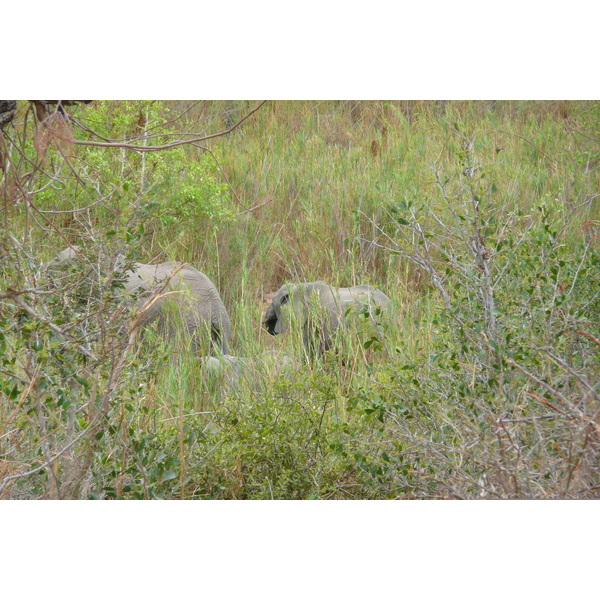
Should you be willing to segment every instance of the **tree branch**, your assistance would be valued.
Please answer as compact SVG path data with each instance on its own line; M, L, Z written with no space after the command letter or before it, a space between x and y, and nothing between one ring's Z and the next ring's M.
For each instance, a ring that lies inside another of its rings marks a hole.
M106 142L101 142L77 140L73 142L76 145L116 148L123 148L143 152L151 152L167 150L183 145L191 144L195 144L229 134L237 128L264 105L267 101L262 101L259 105L239 121L227 130L217 133L205 136L193 138L189 140L179 140L159 146L147 146L114 141Z

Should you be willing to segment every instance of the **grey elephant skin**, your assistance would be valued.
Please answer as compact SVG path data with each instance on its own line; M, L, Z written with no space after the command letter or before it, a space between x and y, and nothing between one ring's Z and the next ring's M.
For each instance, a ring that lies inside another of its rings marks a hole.
M292 373L295 367L294 360L289 356L277 350L269 350L253 358L245 358L229 355L203 357L199 359L204 379L215 387L221 387L233 389L238 389L241 380L245 379L250 383L259 384L261 379L267 376L274 376Z
M361 310L367 310L371 320L376 321L391 317L392 311L392 301L380 290L369 285L359 285L347 288L335 288L323 281L304 283L290 283L282 286L276 293L266 311L263 324L270 334L275 335L288 331L294 322L302 329L304 345L311 355L318 353L322 354L334 345L336 333L341 329L346 329L352 320L356 321Z
M159 326L164 329L167 324L168 303L169 298L174 301L194 345L197 349L201 348L204 331L209 331L212 345L224 353L228 353L231 336L231 325L227 311L215 286L207 276L193 267L182 263L167 262L154 265L135 263L131 271L127 272L127 277L124 283L126 291L133 295L143 290L137 300L137 308L146 307L142 321L144 325L158 320ZM160 292L154 301L147 303L153 292L162 288L165 290Z
M144 310L141 322L144 326L156 321L159 329L169 335L173 335L175 328L169 321L173 311L178 312L197 352L201 351L209 337L212 348L227 354L231 338L231 326L228 313L215 286L207 276L188 264L173 262L166 262L154 265L149 264L135 263L126 267L124 257L118 256L116 263L116 270L123 270L123 284L127 293L135 298L135 308ZM72 246L62 252L48 266L54 268L58 265L72 262L77 257L79 250L77 246Z

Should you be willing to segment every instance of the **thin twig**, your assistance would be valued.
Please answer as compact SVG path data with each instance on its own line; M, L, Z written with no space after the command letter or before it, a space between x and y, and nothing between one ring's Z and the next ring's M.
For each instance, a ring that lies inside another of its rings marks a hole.
M197 412L188 414L180 415L177 416L164 419L158 421L159 423L175 420L182 418L190 417L200 415L214 414L215 411L206 411L202 412Z
M586 337L592 341L597 345L600 347L600 340L596 338L592 335L582 330L577 330L576 333L580 335L582 335Z

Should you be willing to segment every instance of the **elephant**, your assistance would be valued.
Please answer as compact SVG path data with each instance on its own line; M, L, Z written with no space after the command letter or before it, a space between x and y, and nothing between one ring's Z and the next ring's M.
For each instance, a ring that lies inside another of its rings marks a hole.
M254 383L259 383L261 376L289 374L295 367L294 360L289 356L276 350L269 350L254 358L245 358L229 355L203 357L199 359L203 373L203 377L209 384L236 389L243 377Z
M266 369L274 374L279 375L289 373L295 369L295 362L291 356L277 350L269 350L262 353L262 359Z
M184 263L166 262L154 265L138 263L128 264L122 255L118 255L115 263L116 279L121 280L128 297L134 298L136 309L143 311L140 323L144 326L156 321L160 330L172 336L175 328L170 321L173 309L178 312L197 352L201 350L208 337L211 343L211 348L227 354L231 338L231 326L228 313L215 286L207 276L190 265ZM60 252L48 266L51 273L56 273L61 266L72 264L80 252L79 246L72 246Z
M249 361L232 355L223 355L218 358L214 356L202 357L200 362L204 379L212 383L221 384L236 387L244 371L249 365Z
M68 247L57 255L56 259L49 264L52 265L64 263L72 260L76 258L80 250L79 246L75 245Z
M80 247L76 245L72 245L57 254L50 262L46 263L45 267L50 275L53 277L58 277L63 269L75 263L81 251Z
M302 330L303 342L310 357L318 353L321 356L334 345L337 332L341 329L347 329L352 320L357 321L357 314L362 312L374 322L392 317L392 301L380 290L369 285L359 285L347 288L335 288L323 281L285 284L277 291L265 313L263 325L272 336L288 331L290 327L296 325Z
M169 298L173 299L196 349L201 348L203 329L209 329L213 349L218 348L223 354L228 352L231 339L231 326L228 313L215 286L205 274L184 263L165 262L155 265L136 263L126 272L124 287L129 294L137 296L136 307L145 311L141 322L144 326L156 320L163 331L167 326L171 334L173 329L167 325L169 309L167 303ZM149 299L158 292L154 299Z

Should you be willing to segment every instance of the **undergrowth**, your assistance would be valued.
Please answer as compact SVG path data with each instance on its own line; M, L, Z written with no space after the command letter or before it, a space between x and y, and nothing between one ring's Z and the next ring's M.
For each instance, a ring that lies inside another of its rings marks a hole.
M598 103L557 102L326 102L268 102L227 136L147 153L119 147L73 145L62 123L46 130L20 102L16 121L2 133L3 195L0 271L0 498L352 499L385 498L596 498L600 489L599 277ZM117 254L135 262L186 261L208 275L220 292L233 325L232 353L245 359L242 375L233 381L227 373L212 381L184 335L165 341L157 331L140 331L130 304L123 300ZM272 338L261 324L271 294L284 283L318 280L342 287L365 283L381 288L394 302L394 323L381 324L383 339L347 335L343 353L308 360L298 331ZM77 120L107 139L159 147L184 134L227 130L256 105L237 101L188 103L100 102L72 109ZM57 275L47 265L68 243L81 246L83 260ZM293 359L294 367L279 373L264 361L267 350L279 350ZM73 139L91 141L98 137L72 123Z

